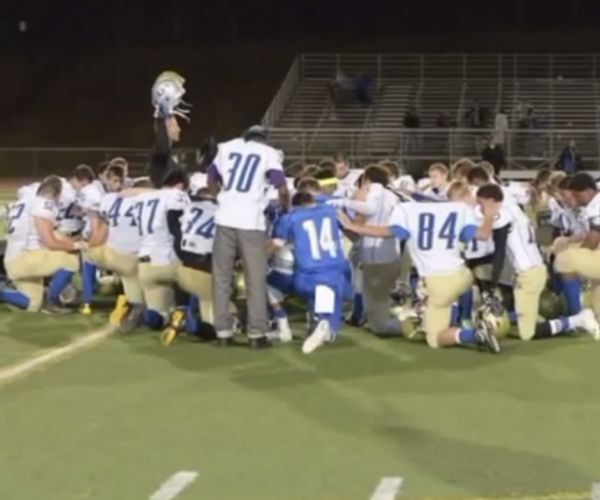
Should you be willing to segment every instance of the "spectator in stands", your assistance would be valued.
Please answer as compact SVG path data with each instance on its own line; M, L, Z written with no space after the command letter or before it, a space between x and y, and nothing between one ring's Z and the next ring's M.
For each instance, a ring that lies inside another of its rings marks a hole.
M505 157L503 149L500 145L496 144L494 135L489 140L487 147L483 149L481 156L483 161L488 162L493 165L495 175L499 176L501 170L505 165Z
M447 111L442 111L438 116L436 120L436 127L439 128L452 128L456 126L456 122L452 120L451 119Z
M358 101L363 107L367 107L371 105L371 99L372 79L363 72L356 77L355 82L355 87L356 97Z
M504 108L500 108L494 119L494 143L499 146L504 146L506 138L506 133L509 127L508 120L506 113Z
M575 140L571 139L562 151L556 164L556 168L561 170L570 175L579 171L583 170L583 161L581 156L576 149L576 144Z
M487 124L489 112L488 108L481 106L478 100L474 100L472 107L468 110L465 116L469 124L473 128L485 128Z
M416 129L420 128L420 119L416 107L413 105L409 107L403 120L403 124L406 129ZM409 130L405 133L403 144L403 150L408 153L413 147L418 147L419 141L418 134Z
M413 104L407 111L403 120L403 124L405 128L420 128L420 119L418 115L416 107Z

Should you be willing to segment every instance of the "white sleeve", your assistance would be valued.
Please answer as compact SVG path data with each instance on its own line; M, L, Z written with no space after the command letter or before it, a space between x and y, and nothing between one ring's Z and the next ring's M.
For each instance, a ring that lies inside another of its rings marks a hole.
M167 211L185 211L190 204L191 203L189 197L186 193L178 191L174 191L171 196L167 199Z
M382 190L373 186L367 196L367 201L351 200L347 200L345 204L348 208L361 215L368 216L372 216L377 213L378 205L378 197L383 196Z
M34 201L32 208L31 214L33 217L37 217L53 221L56 221L58 213L58 209L55 203L50 200L46 200L42 198L39 198Z

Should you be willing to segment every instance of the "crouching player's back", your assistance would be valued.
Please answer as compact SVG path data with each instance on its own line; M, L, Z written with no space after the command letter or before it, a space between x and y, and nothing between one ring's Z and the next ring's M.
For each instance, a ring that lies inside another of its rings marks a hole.
M273 243L280 248L286 243L293 243L295 263L294 288L295 293L307 299L310 310L317 322L316 327L304 343L303 352L310 353L326 342L333 340L342 323L342 306L345 293L348 288L348 264L345 258L342 245L342 234L334 208L326 205L317 205L313 196L309 193L299 192L293 198L293 210L282 219L275 230Z

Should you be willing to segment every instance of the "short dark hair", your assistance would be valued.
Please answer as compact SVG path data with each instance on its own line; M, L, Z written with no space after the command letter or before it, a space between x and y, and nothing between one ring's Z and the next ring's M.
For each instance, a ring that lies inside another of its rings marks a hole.
M310 193L303 191L295 193L292 199L292 206L301 206L308 205L314 203L314 197Z
M584 172L575 174L571 178L569 184L569 189L576 192L581 192L589 189L594 191L598 190L597 189L596 183L592 176Z
M143 178L135 179L133 185L134 188L149 188L153 187L152 181L148 178L144 177Z
M331 160L324 160L319 163L319 173L324 172L322 177L320 177L316 174L313 176L316 178L325 178L334 177L336 173L335 163Z
M90 183L94 181L96 177L92 168L88 165L84 164L79 164L81 165L76 166L73 172L72 176L76 179L81 182L86 181L84 182Z
M123 179L125 176L125 170L123 166L116 164L112 164L114 165L109 165L107 169L106 170L106 176L109 177L117 177Z
M560 181L557 186L559 190L570 190L570 183L572 179L572 177L571 176L567 176L560 180Z
M381 166L375 165L371 165L366 168L364 172L364 178L372 183L376 183L385 186L387 186L390 182L388 170Z
M163 179L162 186L173 187L181 183L186 191L189 187L189 177L186 171L179 167L171 169Z
M390 176L396 178L400 176L401 170L399 165L397 162L389 160L384 160L379 163L379 165L387 170Z
M496 184L487 184L480 187L477 191L477 197L484 199L490 199L497 202L502 202L504 198L503 192L500 186Z
M483 167L479 166L474 166L467 174L467 179L470 185L477 181L481 181L486 183L490 181L490 177L487 171Z
M297 185L297 191L309 191L311 190L316 191L320 191L320 186L318 180L312 177L306 177L300 179Z
M36 193L38 195L45 195L49 194L56 198L61 195L62 189L62 180L57 175L51 175L43 179Z
M335 177L335 170L333 169L325 168L322 167L314 174L314 178L318 180L329 179Z

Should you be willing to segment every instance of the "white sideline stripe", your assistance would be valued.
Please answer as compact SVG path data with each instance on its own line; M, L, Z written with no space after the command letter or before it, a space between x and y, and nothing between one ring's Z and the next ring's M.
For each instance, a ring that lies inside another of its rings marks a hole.
M149 498L149 500L171 500L175 498L198 477L198 473L194 471L179 471L166 480Z
M64 346L53 349L47 352L35 355L26 360L7 367L0 370L0 384L7 383L36 369L47 364L86 348L105 339L117 330L115 327L109 325L89 334L75 340Z
M401 487L403 483L403 477L383 477L380 481L377 487L371 496L369 500L394 500L400 492Z
M594 482L593 484L592 482L591 496L591 500L600 500L600 482Z

